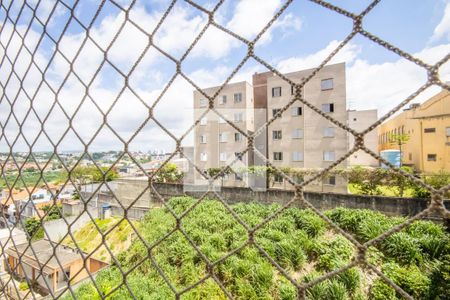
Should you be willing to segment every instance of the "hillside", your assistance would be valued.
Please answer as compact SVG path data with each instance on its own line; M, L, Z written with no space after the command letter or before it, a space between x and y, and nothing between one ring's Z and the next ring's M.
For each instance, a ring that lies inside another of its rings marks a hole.
M113 254L115 256L124 251L131 246L133 229L127 221L120 218L110 218L105 220L98 219L94 220L100 231L99 231L92 221L88 223L74 233L74 237L80 249L87 253L93 252L93 257L105 261L110 261L111 255L104 245L102 245L102 236L100 233L106 234L105 240L106 244ZM76 247L75 243L69 235L68 237L64 239L62 243L72 247Z
M253 245L245 245L248 235L246 229L236 221L220 202L211 200L202 202L182 219L182 227L208 260L217 263L213 269L217 280L223 284L223 288L237 299L296 299L297 291L293 284L260 253L265 252L297 282L309 282L350 262L355 255L356 249L346 238L327 227L325 222L309 210L290 208L255 232L255 241L260 249ZM206 263L180 231L176 231L161 241L175 226L176 222L167 209L154 209L147 214L140 224L140 232L147 245L135 238L130 247L117 256L123 272L131 271L127 276L127 284L137 299L174 299L174 293L160 274L161 271L176 291L187 290L182 299L226 299L224 291L208 274ZM448 299L446 294L450 287L450 237L440 225L419 220L375 247L370 247L367 252L368 261L375 266L416 299ZM402 299L399 295L373 272L354 267L334 277L320 282L307 290L308 299ZM390 218L372 211L360 210L336 209L325 213L329 218L363 242L373 238L405 220L401 218ZM98 274L96 285L110 299L132 299L129 290L123 285L121 272L116 265ZM251 228L278 209L279 205L240 204L232 206L235 211ZM76 299L91 299L101 298L93 284L87 282L77 290ZM170 206L179 215L194 203L194 199L184 197L171 199ZM202 279L206 279L191 289L187 289ZM236 253L227 257L228 253L237 249ZM154 264L149 258L149 251L154 259Z

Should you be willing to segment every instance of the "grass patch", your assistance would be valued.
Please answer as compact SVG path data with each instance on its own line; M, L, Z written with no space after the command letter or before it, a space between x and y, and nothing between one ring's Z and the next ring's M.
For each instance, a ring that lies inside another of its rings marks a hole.
M133 230L130 224L127 220L122 220L121 218L113 217L114 218L102 219L96 219L95 222L99 229L94 224L92 221L88 223L74 233L75 243L70 236L65 238L62 243L71 247L76 247L76 245L85 252L89 253L93 252L93 257L103 260L110 261L110 255L106 248L102 243L102 233L105 237L106 244L111 251L115 256L127 249L131 244ZM139 226L136 222L135 226Z
M151 210L139 224L139 231L146 244L135 238L129 247L113 246L121 249L117 259L122 271L132 270L127 276L127 282L137 299L167 299L175 296L161 275L161 271L178 292L196 283L209 274L206 260L215 264L213 268L214 275L236 299L297 299L296 289L262 253L266 253L291 276L302 282L308 282L348 264L356 254L355 247L343 236L335 233L327 227L325 222L309 210L290 208L259 228L254 235L254 241L260 248L248 242L248 232L219 201L205 200L192 209L181 221L180 226L190 240L178 229L167 236L176 225L176 221L168 210L164 208ZM367 256L369 260L412 296L419 299L445 299L448 289L439 287L448 285L450 264L450 238L442 226L424 221L418 221L391 236L389 240L369 249ZM308 299L401 299L399 295L373 274L365 273L358 266L323 281L307 290ZM328 217L363 243L371 239L405 220L402 218L391 218L372 211L338 208L325 213ZM252 204L234 204L235 213L251 228L278 209L278 205ZM210 278L183 295L183 299L227 299L218 283ZM107 293L122 283L121 270L114 264L109 268L100 272L96 280L102 292ZM169 200L172 210L180 214L193 205L195 200L186 196ZM76 291L77 299L91 299L99 296L93 285L87 284ZM129 290L122 286L109 295L107 299L132 299ZM202 255L192 247L191 242L196 244ZM151 254L159 269L148 259ZM240 250L227 257L229 252ZM150 251L146 245L153 245ZM89 229L83 229L89 235Z
M380 196L393 197L399 197L400 192L399 191L398 187L394 186L378 185L378 189L379 193ZM348 191L352 194L361 195L365 194L354 184L350 183L348 185ZM405 188L403 192L403 197L407 198L411 198L414 197L414 189L410 188Z

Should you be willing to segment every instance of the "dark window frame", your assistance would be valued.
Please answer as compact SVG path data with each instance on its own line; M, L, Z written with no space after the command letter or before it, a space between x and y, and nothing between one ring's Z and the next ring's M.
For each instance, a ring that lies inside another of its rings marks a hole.
M292 116L302 116L303 114L302 107L300 106L296 107L292 107ZM294 115L294 111L296 112Z
M334 88L334 78L324 78L326 79L322 79L320 85L321 91L333 90ZM331 87L325 85L325 83L329 83L327 82L331 82Z
M431 161L436 162L437 160L437 154L427 154L427 161Z
M272 140L281 140L282 138L282 130L273 130L272 133Z
M279 87L273 87L272 90L272 96L273 98L277 97L281 97L282 95L282 87L278 86ZM277 91L280 93L275 93L275 91Z
M283 152L273 152L273 160L276 161L283 161Z

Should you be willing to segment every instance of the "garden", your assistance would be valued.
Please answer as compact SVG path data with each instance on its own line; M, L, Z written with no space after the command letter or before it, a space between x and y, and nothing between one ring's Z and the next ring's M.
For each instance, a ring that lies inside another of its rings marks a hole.
M289 208L257 229L254 234L253 243L248 243L249 235L247 229L235 219L222 203L216 200L205 200L193 207L197 200L187 197L171 198L168 204L172 211L178 215L192 208L182 219L181 230L173 230L178 223L167 208L152 209L139 223L139 234L142 238L135 236L131 244L117 255L117 263L111 261L111 266L99 273L94 284L90 281L81 285L75 292L76 299L103 299L96 288L110 299L172 299L175 295L172 288L179 292L183 290L182 299L226 299L225 291L237 299L297 299L297 290L286 275L295 282L307 283L350 263L357 254L356 247L345 237L328 226L326 222L309 209ZM367 261L374 266L415 299L447 299L450 288L450 235L441 224L421 220L417 221L368 248L366 255ZM307 299L402 299L402 296L373 271L357 266L311 286L306 291ZM338 208L324 212L327 217L361 243L371 240L404 221L402 217L388 217L375 211ZM280 208L278 204L266 205L254 203L232 205L235 214L251 229ZM209 276L207 260L213 264L212 270L214 277ZM275 267L264 254L268 255L283 271ZM72 293L66 292L65 299L72 299ZM190 243L197 245L199 252ZM127 285L122 284L126 280Z

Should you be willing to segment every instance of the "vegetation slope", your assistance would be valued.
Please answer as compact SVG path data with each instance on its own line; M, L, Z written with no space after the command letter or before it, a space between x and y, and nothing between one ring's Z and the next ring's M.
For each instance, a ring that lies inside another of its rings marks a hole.
M172 288L179 292L184 291L182 299L226 299L224 292L217 282L208 276L208 269L204 259L191 245L191 240L210 262L217 262L213 269L216 279L221 282L223 288L236 299L296 299L297 289L262 253L266 253L297 282L309 282L350 262L356 255L355 247L345 237L330 230L324 221L311 211L294 208L287 209L280 215L257 230L253 239L262 249L247 243L248 235L247 230L237 222L219 201L210 200L201 202L182 219L181 228L190 237L190 241L178 230L167 236L176 225L176 221L167 209L155 209L149 212L139 225L141 239L135 238L131 246L118 255L119 266L115 264L99 273L95 285L88 283L81 285L75 295L77 299L101 299L97 288L110 299L174 299ZM426 221L418 221L389 237L375 247L370 247L367 253L368 260L393 281L416 299L447 299L450 288L450 238L441 225ZM320 282L307 290L307 299L401 299L400 295L373 272L354 267L338 275ZM376 212L365 210L352 210L339 208L326 212L327 216L361 242L372 239L397 224L404 222L404 218L390 218ZM278 209L278 205L253 204L234 204L233 210L250 227L255 226ZM169 205L179 215L194 204L195 200L187 197L178 197L170 200ZM72 295L68 293L65 298L71 299ZM236 253L228 254L237 249ZM205 280L196 285L201 279Z

